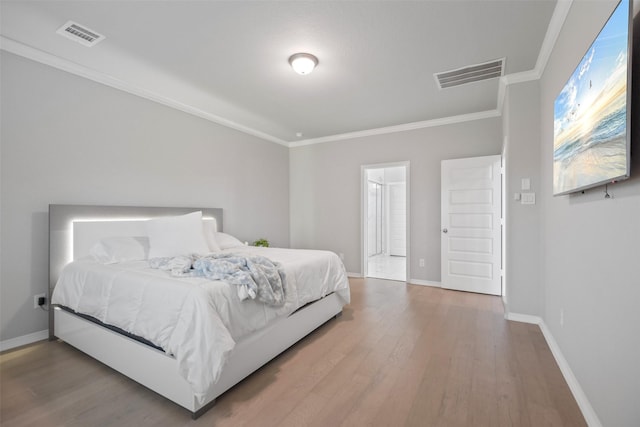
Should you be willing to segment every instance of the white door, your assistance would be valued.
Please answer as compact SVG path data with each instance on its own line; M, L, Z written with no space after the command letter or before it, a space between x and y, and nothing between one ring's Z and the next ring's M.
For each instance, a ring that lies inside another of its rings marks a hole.
M382 253L383 247L383 208L382 195L383 197L382 185L373 181L368 181L368 256L373 256Z
M393 256L406 256L406 184L402 182L400 183L392 183L388 185L389 195L389 242L390 246L389 250L389 254Z
M501 253L501 155L442 161L441 168L442 181L441 204L441 279L443 288L497 295L501 295L501 279L500 275Z

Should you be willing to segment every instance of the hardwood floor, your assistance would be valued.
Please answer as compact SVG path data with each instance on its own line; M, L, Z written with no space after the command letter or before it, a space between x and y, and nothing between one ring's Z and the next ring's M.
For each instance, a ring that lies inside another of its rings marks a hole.
M372 279L352 279L352 301L339 319L330 321L219 398L216 405L195 422L187 411L137 384L62 342L41 342L0 355L0 423L4 426L246 426L581 426L586 424L538 326L504 320L501 298Z

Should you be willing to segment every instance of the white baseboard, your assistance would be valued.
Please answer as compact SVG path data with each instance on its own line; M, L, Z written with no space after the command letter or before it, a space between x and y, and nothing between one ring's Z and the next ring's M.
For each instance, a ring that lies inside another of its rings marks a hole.
M587 424L591 427L602 427L602 424L575 376L570 367L567 361L564 357L556 341L543 320L539 325L552 353L580 408Z
M542 318L538 316L524 314L507 312L505 309L504 318L508 320L526 323L541 325L543 322Z
M538 324L551 351L583 415L588 426L593 427L602 427L602 424L575 376L560 349L551 332L542 318L537 316L515 313L509 313L505 312L505 319L525 323Z
M0 351L9 350L21 346L29 344L49 338L49 330L43 330L37 332L2 341L0 341Z
M441 282L430 281L418 279L411 279L407 282L410 284L425 286L436 287L441 287Z
M347 277L356 278L361 278L364 276L360 273L346 272L347 276Z

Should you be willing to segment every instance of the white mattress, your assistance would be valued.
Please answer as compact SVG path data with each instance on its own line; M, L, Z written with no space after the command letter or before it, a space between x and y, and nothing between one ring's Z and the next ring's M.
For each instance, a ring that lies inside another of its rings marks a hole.
M298 250L270 248L242 247L225 250L232 253L261 255L283 264L286 276L286 303L281 307L270 307L252 300L240 301L234 285L202 278L173 278L166 272L149 268L146 260L105 265L86 259L70 263L63 270L53 293L52 302L93 317L106 324L112 325L148 340L176 358L181 374L189 383L197 396L203 396L218 379L227 355L244 335L263 327L276 318L288 315L304 305L336 291L347 304L350 298L349 286L342 262L334 253L326 251Z

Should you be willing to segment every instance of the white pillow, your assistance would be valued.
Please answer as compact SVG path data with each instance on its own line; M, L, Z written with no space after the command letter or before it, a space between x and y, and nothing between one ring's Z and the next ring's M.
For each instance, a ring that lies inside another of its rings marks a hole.
M215 236L217 228L217 223L215 219L209 220L203 220L203 228L204 236L209 248L210 252L218 252L221 250L216 240Z
M245 245L236 238L228 234L220 232L215 232L215 238L217 243L221 250L238 247Z
M193 253L204 254L208 253L209 249L203 233L202 211L198 211L186 215L171 217L165 217L148 220L146 223L147 233L150 245L149 258L166 257L172 257L191 254Z
M89 252L92 257L97 261L104 264L109 264L130 261L147 260L149 251L149 241L147 237L111 237L102 239L91 248Z

